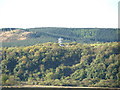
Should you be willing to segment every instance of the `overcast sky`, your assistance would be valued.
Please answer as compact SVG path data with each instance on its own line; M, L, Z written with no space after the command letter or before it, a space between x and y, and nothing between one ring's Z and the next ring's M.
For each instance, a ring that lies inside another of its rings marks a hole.
M82 28L80 27L89 28L87 27L92 28L96 27L101 28L117 28L118 26L118 1L120 1L120 0L0 0L0 28L6 28L10 27L23 28L42 27L77 27Z

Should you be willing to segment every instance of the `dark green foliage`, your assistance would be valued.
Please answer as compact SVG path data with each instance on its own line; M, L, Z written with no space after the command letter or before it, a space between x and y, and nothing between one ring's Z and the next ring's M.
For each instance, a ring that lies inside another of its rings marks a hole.
M120 43L116 42L108 43L85 44L75 43L76 42L70 43L64 43L64 46L60 46L56 43L49 42L47 43L39 44L31 46L23 47L4 47L2 51L3 52L2 69L3 73L2 74L3 78L2 76L3 85L7 85L24 84L32 84L44 85L73 86L89 86L94 87L92 86L100 87L98 86L105 87L120 87L119 85L120 79L120 64L119 59L120 55L119 51L117 51L119 47L118 44L120 44Z

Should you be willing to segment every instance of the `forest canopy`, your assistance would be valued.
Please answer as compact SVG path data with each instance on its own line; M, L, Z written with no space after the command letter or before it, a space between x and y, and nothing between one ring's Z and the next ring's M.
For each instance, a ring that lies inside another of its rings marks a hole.
M5 85L23 85L27 84L32 85L46 85L67 86L71 86L100 87L120 87L120 63L119 59L120 55L119 50L120 52L120 45L119 47L120 42L109 42L103 43L85 44L73 42L69 43L62 43L65 45L60 47L58 43L49 42L47 43L41 43L34 45L30 46L12 47L4 47L3 46L1 55L2 61L1 60L2 66L2 84Z

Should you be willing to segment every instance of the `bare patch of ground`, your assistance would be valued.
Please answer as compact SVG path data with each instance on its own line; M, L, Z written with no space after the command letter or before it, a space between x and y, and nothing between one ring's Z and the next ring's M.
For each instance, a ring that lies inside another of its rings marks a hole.
M23 31L25 30L21 30L17 29L19 30L14 30L2 32L0 32L0 42L11 42L15 40L26 40L27 39L27 35L33 32Z

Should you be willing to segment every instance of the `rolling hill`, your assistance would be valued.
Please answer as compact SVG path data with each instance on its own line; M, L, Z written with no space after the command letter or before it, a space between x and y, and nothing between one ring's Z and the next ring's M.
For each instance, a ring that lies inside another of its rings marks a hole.
M84 43L88 43L105 42L113 42L120 41L118 37L120 33L118 32L120 31L119 29L111 28L66 28L50 27L43 27L39 28L30 28L26 29L16 28L4 28L0 29L1 35L0 33L0 38L2 41L3 46L9 47L10 46L25 46L32 45L40 43L53 42L57 42L58 38L60 38L60 37L64 39L63 42L64 43L73 42Z

